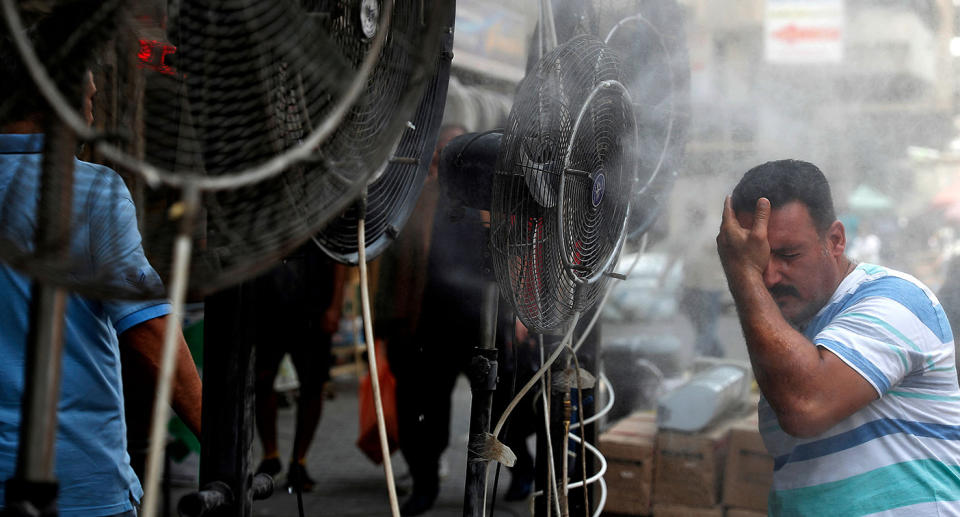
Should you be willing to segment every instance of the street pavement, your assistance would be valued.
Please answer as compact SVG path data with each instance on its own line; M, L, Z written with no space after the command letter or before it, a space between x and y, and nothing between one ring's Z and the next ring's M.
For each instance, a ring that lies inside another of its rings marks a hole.
M314 491L303 495L304 515L321 517L390 516L390 510L383 468L370 462L355 445L358 430L357 401L357 379L355 375L341 375L332 382L333 398L326 401L322 418L313 444L308 455L307 469L318 485ZM469 384L462 375L453 393L450 444L445 455L446 475L441 482L441 490L435 507L424 515L428 517L450 517L462 515L470 398ZM678 316L660 321L606 326L604 340L620 335L629 334L670 332L686 343L692 343L693 333L685 319ZM296 495L279 489L269 500L255 502L253 516L294 517L299 515ZM718 333L729 358L746 360L747 356L735 315L729 310L721 316ZM506 503L501 499L509 482L509 474L501 473L495 516L526 516L532 514L529 502ZM279 413L278 425L281 456L284 460L288 457L293 436L295 408L282 408ZM401 505L411 487L406 466L399 452L392 456ZM260 461L260 447L255 438L250 463L254 466ZM179 466L178 471L195 469L196 457ZM174 507L179 496L189 489L181 488L174 491Z
M316 490L303 494L304 516L320 517L390 516L390 508L383 467L372 463L355 445L358 431L357 379L355 375L344 375L334 379L331 386L334 397L325 402L323 415L307 460L308 473L317 481ZM462 375L453 392L450 441L444 460L446 466L439 496L433 509L423 515L427 517L447 517L462 516L470 399L469 383ZM270 499L254 503L253 516L296 517L299 513L296 495L279 488ZM295 408L281 408L278 417L278 434L281 457L286 462L293 438L295 415ZM510 479L505 468L500 477L495 515L506 517L530 515L528 502L506 503L502 498ZM411 483L404 460L398 451L391 457L401 505L409 492ZM178 472L192 474L196 468L195 455L174 469ZM252 469L260 461L261 447L255 437L251 458ZM173 507L181 495L196 488L180 487L173 492ZM491 468L491 490L493 476Z
M315 491L303 495L304 514L308 516L341 517L391 515L383 466L372 464L355 445L358 431L357 400L357 381L355 376L341 376L333 382L334 398L326 402L322 419L309 454L307 464L310 474L318 482ZM433 510L423 515L439 517L462 516L470 399L469 383L462 375L453 394L451 423L450 446L445 454L446 476L441 482L441 491ZM254 516L294 517L298 515L296 495L282 492L265 501L257 502L254 507ZM279 416L279 438L281 457L288 456L293 437L295 410L282 409ZM501 495L496 504L496 516L529 515L526 503L504 503L502 497L510 476L502 474L499 491ZM392 457L394 471L402 504L412 485L402 455L397 452ZM259 444L255 444L253 464L259 461Z

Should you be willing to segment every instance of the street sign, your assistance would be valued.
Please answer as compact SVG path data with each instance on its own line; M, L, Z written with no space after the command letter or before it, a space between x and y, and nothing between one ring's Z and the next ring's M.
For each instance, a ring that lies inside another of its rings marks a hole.
M844 32L844 0L767 0L766 5L764 30L765 58L767 62L778 64L806 64L839 63L843 60Z

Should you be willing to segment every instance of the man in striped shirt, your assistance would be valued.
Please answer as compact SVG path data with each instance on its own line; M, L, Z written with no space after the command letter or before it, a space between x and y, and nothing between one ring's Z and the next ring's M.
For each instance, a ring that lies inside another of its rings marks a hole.
M843 224L836 219L828 181L816 166L800 160L768 162L748 171L725 202L717 249L737 308L755 375L763 395L759 407L761 434L775 461L773 486L768 500L771 515L960 515L960 402L952 332L938 300L928 288L910 275L872 264L855 264L844 255L846 242Z

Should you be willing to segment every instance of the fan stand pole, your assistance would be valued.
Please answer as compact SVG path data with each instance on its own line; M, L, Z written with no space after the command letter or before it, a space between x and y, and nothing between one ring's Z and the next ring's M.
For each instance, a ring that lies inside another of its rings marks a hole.
M171 301L171 313L167 316L161 363L151 425L149 453L146 468L143 505L141 509L144 517L156 517L162 456L165 449L167 423L169 416L169 403L172 390L172 382L175 366L176 349L183 312L192 247L192 230L199 208L200 199L198 186L189 182L183 190L181 202L183 209L178 233L175 239L170 291Z
M32 515L31 510L55 516L58 486L55 477L54 467L57 412L60 391L66 290L34 280L31 291L30 326L27 341L27 352L17 465L14 478L6 481L6 507L10 515ZM73 203L73 153L76 147L76 136L60 118L53 117L46 130L45 153L41 175L40 198L37 205L36 249L43 254L45 260L64 261L69 253L71 216Z
M360 291L365 337L370 370L371 383L374 399L378 430L391 512L394 517L399 517L400 513L393 473L389 445L386 430L378 373L369 297L365 247L365 202L366 194L364 193L361 202L361 216L358 220L358 262L361 286Z
M463 512L464 517L482 517L485 513L488 460L483 453L483 445L490 430L493 395L496 388L498 370L497 351L495 342L499 295L498 285L488 281L483 292L483 322L481 347L475 348L469 371L472 395L469 436Z
M555 48L558 44L558 39L555 26L555 20L553 14L552 0L541 0L539 13L540 37L540 45L541 57Z

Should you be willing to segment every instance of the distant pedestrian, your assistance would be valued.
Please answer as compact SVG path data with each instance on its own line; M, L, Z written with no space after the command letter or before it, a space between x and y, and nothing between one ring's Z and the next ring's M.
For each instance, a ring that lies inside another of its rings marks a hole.
M323 402L323 388L330 375L331 353L331 337L337 330L340 319L346 270L344 266L334 264L312 241L308 241L271 270L252 281L257 321L244 323L251 326L256 338L256 362L255 401L257 430L263 447L263 457L256 471L276 476L284 469L279 456L277 437L277 420L278 398L273 386L283 355L290 354L300 385L297 400L297 412L293 444L285 483L295 490L312 491L316 481L310 477L306 468L306 457L321 417Z

